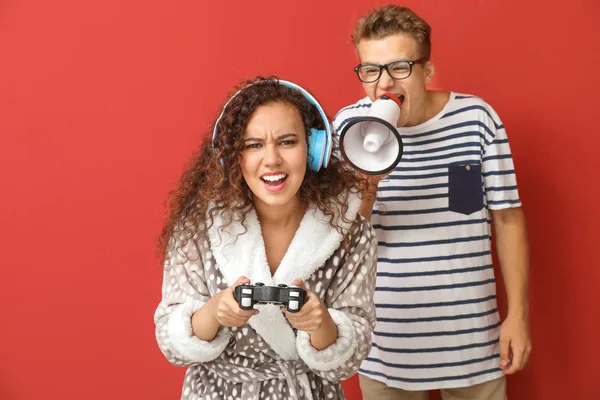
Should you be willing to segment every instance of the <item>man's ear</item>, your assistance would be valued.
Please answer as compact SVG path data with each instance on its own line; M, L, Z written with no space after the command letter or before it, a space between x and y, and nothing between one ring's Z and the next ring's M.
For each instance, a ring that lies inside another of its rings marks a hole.
M431 61L427 61L424 66L425 76L425 83L428 84L432 82L435 71L435 67L433 62Z

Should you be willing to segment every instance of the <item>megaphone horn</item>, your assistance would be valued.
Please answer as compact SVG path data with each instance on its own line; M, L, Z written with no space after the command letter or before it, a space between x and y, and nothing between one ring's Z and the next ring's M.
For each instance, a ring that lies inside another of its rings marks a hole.
M342 157L356 169L370 175L380 175L392 172L401 159L403 151L402 140L396 128L401 112L401 100L395 95L388 92L379 97L373 102L368 115L350 119L345 126L340 134L340 148Z

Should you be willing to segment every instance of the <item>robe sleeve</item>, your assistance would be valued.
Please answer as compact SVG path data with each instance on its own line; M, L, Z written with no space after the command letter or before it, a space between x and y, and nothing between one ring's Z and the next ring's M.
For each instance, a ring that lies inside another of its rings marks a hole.
M297 340L297 348L300 356L304 361L316 374L329 381L336 381L347 379L357 372L360 365L370 352L372 340L371 335L376 323L375 307L373 298L376 278L377 242L375 233L369 221L359 216L359 221L350 239L351 243L347 254L342 253L341 258L333 257L334 272L325 271L325 275L334 273L324 301L337 327L338 333L337 341L323 350L315 350L310 341L310 335L306 332L298 331Z
M156 336L159 347L169 362L179 366L188 366L196 363L209 362L219 357L229 343L229 328L221 327L213 341L204 341L195 336L192 331L191 316L206 303L211 296L205 278L204 267L198 246L197 235L184 246L180 246L176 238L172 238L170 249L167 254L164 269L162 289L162 299L157 308L154 315L154 321L156 325Z

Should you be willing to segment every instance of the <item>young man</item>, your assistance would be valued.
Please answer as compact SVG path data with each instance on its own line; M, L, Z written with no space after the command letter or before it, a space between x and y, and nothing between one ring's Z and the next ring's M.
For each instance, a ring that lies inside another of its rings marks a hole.
M427 399L429 390L441 388L443 399L506 399L505 376L524 368L531 350L528 320L528 247L524 216L518 194L512 157L504 126L494 110L479 97L449 92L428 90L425 85L432 81L435 66L430 59L430 26L410 9L389 5L371 11L358 21L353 39L360 61L355 70L368 96L339 112L333 123L338 135L350 118L368 114L371 103L384 92L395 93L403 101L398 129L405 146L401 162L386 179L372 178L371 196L366 196L361 207L363 215L371 217L378 236L378 273L375 300L377 308L377 325L373 335L373 349L359 370L364 400L407 399ZM502 323L498 315L491 247L491 220L494 228L494 239L507 292L508 316Z

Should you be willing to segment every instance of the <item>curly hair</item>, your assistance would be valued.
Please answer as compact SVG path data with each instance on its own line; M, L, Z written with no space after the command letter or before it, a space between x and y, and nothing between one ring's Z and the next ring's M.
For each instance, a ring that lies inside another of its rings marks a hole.
M159 256L164 264L166 254L175 246L174 236L177 232L177 248L183 248L195 235L201 226L210 227L219 213L226 224L218 228L225 228L235 220L244 224L248 213L252 210L252 193L244 179L239 161L244 147L244 131L250 118L259 106L275 102L285 102L298 110L305 128L307 143L311 134L311 128L323 128L323 123L316 108L299 91L280 84L277 77L259 78L241 83L225 107L216 127L218 135L212 140L212 129L208 132L203 142L182 175L177 188L168 195L168 218L159 237ZM367 181L359 176L343 161L332 154L327 168L322 168L317 172L307 168L298 195L303 205L316 205L329 219L329 224L346 238L348 232L344 232L341 223L354 223L346 219L348 197L352 189L361 193L366 191ZM332 146L337 147L337 142L334 137ZM344 245L349 243L344 238Z
M373 39L378 40L394 34L401 33L406 34L414 39L417 43L420 56L429 59L431 54L431 27L426 21L410 9L393 4L389 4L372 10L358 20L352 38L353 43L356 47L362 39Z

